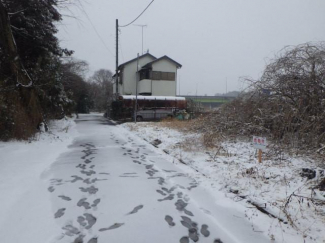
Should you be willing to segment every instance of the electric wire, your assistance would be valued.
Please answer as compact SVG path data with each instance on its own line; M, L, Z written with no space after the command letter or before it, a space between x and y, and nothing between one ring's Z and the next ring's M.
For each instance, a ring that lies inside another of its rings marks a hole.
M93 23L87 13L82 7L81 10L85 15L90 23L93 29L100 40L109 53L114 57L116 56L110 51L110 50L107 46L102 37L101 37Z
M132 24L133 23L143 15L143 14L150 6L154 1L155 0L152 0L149 4L142 12L138 17L128 24L126 25L118 26L121 27L126 27Z

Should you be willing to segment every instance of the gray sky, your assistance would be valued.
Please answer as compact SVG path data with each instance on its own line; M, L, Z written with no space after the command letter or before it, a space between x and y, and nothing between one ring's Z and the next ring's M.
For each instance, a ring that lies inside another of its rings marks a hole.
M257 79L261 74L268 60L272 59L277 52L287 45L295 45L307 42L325 41L325 0L155 0L148 10L133 24L148 24L144 31L144 50L149 49L151 54L157 57L167 55L184 66L179 71L180 87L180 93L194 95L197 87L199 95L213 95L217 93L225 93L227 80L228 91L241 90L244 86L238 79L246 75ZM58 35L62 47L66 47L75 51L74 57L87 61L90 65L90 72L103 68L115 71L115 19L119 19L120 25L127 24L137 17L152 0L91 0L82 2L83 10L79 7L70 7L70 12L64 12L69 15L73 14L78 20L71 18L64 18L63 24L58 26L60 31ZM142 51L141 38L141 28L133 25L121 29L120 36L120 64L134 58ZM94 25L101 38L98 37L91 23Z

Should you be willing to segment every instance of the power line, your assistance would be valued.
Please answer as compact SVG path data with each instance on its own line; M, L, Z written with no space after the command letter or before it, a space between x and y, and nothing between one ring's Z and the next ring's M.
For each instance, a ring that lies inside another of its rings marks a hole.
M96 34L101 41L104 46L113 57L114 57L114 55L107 46L102 37L101 37L93 23L87 13L83 8L80 9L83 11L91 25Z
M150 6L154 1L155 0L152 0L149 4L142 12L138 17L128 24L127 25L119 26L120 27L126 27L132 24L133 23L142 16L142 15Z

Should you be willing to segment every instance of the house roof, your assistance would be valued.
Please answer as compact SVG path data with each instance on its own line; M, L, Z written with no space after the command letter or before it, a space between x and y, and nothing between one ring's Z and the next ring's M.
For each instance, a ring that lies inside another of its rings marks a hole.
M124 63L119 65L119 69L128 64L132 62L137 60L137 57ZM146 53L144 54L140 56L139 55L139 59L146 56L149 56L155 59L157 59L157 58L149 53Z
M166 59L174 63L175 65L176 63L177 68L181 68L182 66L182 65L169 57L165 55L165 56L159 58L153 61L148 63L141 68L148 68L152 66L152 64L157 62L163 59Z

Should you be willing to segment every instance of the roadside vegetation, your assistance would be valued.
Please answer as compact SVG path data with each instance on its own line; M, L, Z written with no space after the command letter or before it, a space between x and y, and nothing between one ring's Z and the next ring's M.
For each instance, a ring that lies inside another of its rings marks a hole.
M247 209L247 220L258 221L258 212L268 215L272 220L264 229L272 240L278 240L286 242L294 234L305 242L316 242L324 240L321 230L325 222L325 113L325 48L324 43L308 43L292 47L286 47L267 65L263 74L259 80L244 79L249 83L249 88L236 99L224 105L215 111L189 121L167 120L157 123L128 124L127 128L153 144L164 152L174 157L179 162L191 167L201 175L202 183L207 177L216 189L224 191L227 196L244 204ZM257 152L252 145L252 135L266 137L268 142L267 150L263 153L263 163L257 163Z
M104 111L112 90L112 73L108 70L98 70L88 80L85 76L88 65L85 61L72 59L73 51L60 46L59 41L56 36L58 30L56 26L62 19L60 10L68 7L72 4L78 4L78 1L60 0L41 1L37 0L0 0L0 140L19 139L30 139L37 132L43 129L47 130L47 122L53 119L60 119L74 112L87 113L91 109L98 111Z
M275 150L286 149L291 153L296 154L306 154L318 156L325 166L325 67L325 48L324 43L320 43L312 44L308 43L292 47L286 47L267 65L263 74L259 80L245 79L249 84L248 90L233 101L224 105L217 111L205 117L199 119L193 123L192 129L197 130L203 133L207 136L211 134L229 139L240 137L250 139L253 135L267 137L271 144L270 144Z

